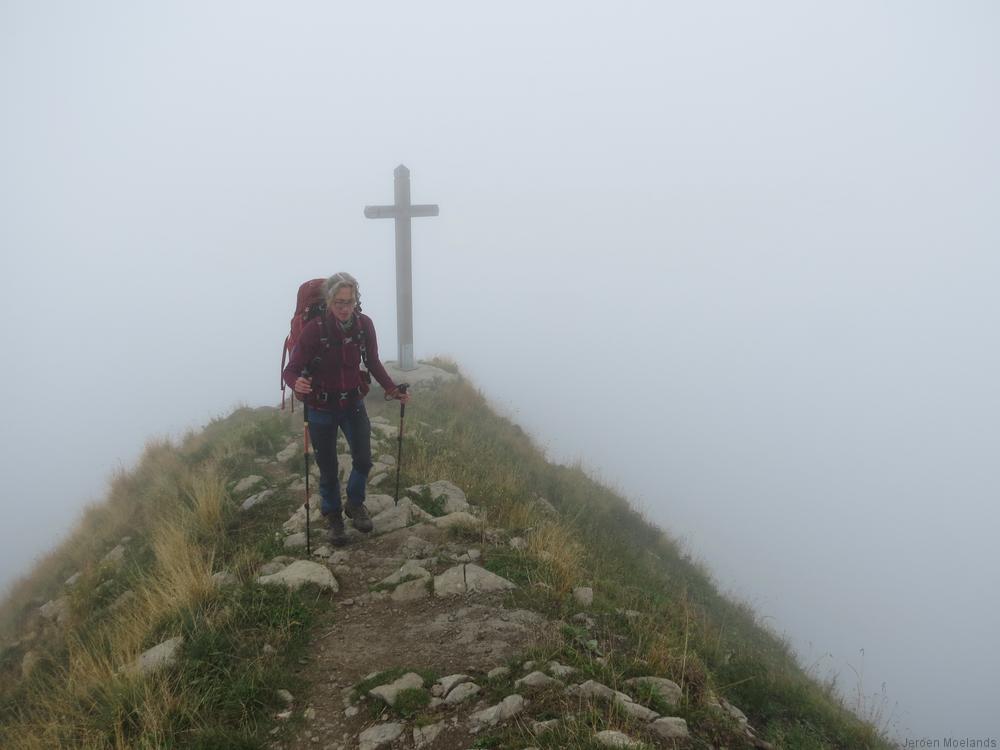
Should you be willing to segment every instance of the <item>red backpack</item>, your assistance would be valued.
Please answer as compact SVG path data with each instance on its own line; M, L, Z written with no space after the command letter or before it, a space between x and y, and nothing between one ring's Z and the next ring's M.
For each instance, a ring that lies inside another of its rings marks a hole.
M281 374L280 381L282 393L282 410L285 406L285 384L283 374L288 358L296 345L306 324L315 317L325 316L327 308L325 294L325 278L320 278L301 283L298 292L295 312L290 322L290 331L284 342L281 364ZM360 392L362 397L366 396L370 389L371 378L366 345L366 334L358 319L358 342L365 367L361 372L361 381ZM321 340L328 350L331 345L328 339L324 323ZM294 412L294 399L291 408ZM301 399L298 395L293 393L297 399ZM356 309L360 314L360 306Z
M282 409L285 405L285 391L286 385L283 378L283 374L288 357L296 345L306 324L312 319L326 313L326 304L324 291L325 277L307 281L301 284L298 291L295 312L290 322L290 331L284 342L281 364L281 371ZM294 412L294 401L292 401L292 409Z

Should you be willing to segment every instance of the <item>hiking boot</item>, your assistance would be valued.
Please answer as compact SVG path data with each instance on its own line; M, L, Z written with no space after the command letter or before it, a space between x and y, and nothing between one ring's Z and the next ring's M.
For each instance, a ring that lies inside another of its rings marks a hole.
M363 533L368 533L372 531L373 525L371 518L367 510L363 504L357 505L348 504L345 511L348 518L352 520L353 525L356 530Z
M329 514L327 518L329 526L327 534L327 539L329 543L336 547L340 547L346 545L348 541L342 514L338 511Z

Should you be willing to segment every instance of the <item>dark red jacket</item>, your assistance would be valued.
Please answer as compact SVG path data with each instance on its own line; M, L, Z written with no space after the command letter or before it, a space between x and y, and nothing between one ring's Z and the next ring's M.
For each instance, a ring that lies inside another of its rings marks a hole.
M379 360L375 328L370 318L362 313L354 313L354 326L346 335L342 332L337 321L332 314L327 313L325 321L330 345L326 350L321 341L321 320L317 317L306 324L283 372L283 378L286 384L294 390L295 381L308 367L313 391L304 399L308 406L322 410L333 410L357 402L356 390L361 384L360 369L362 358L358 333L359 327L365 331L365 345L370 373L387 392L395 390L396 386ZM345 391L353 393L347 403L338 402L338 396ZM320 403L317 395L322 392L329 393L329 400ZM318 369L314 367L313 361L318 354L323 357Z

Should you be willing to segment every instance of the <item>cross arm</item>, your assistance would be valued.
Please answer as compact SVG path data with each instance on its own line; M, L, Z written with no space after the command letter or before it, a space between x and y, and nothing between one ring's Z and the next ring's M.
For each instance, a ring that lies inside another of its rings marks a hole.
M411 205L402 209L394 205L376 206L365 206L364 211L365 217L374 219L383 218L399 218L430 217L439 215L439 206L435 204L419 204L417 205Z

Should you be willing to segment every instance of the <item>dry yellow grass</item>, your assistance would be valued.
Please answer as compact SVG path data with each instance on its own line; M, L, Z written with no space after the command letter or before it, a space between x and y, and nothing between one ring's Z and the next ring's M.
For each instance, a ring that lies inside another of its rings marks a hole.
M542 563L543 568L549 573L550 583L557 591L566 593L582 581L582 563L586 552L580 543L576 532L561 522L547 521L534 530L528 537L528 553Z
M22 718L20 726L5 728L6 746L19 750L50 750L54 748L109 748L107 725L92 731L88 705L98 704L119 705L123 693L134 710L113 717L114 735L112 747L123 750L135 747L127 737L143 736L143 747L157 748L166 739L167 717L176 712L186 699L183 687L173 683L166 672L140 677L127 668L147 645L152 631L170 616L186 608L198 608L210 602L216 590L212 578L213 551L196 542L196 532L218 523L225 483L212 468L188 478L191 507L177 507L172 515L162 514L150 537L156 563L148 576L134 590L135 598L87 636L86 642L70 634L67 640L68 661L56 680L40 684L31 699L32 714Z
M41 559L29 574L17 580L5 594L0 611L0 637L13 636L20 624L19 619L34 597L54 592L68 576L93 564L124 535L142 534L162 508L175 506L178 493L178 479L186 471L172 444L166 440L152 440L147 443L136 468L130 472L120 471L110 479L108 499L103 503L87 505L74 527L56 549Z
M497 523L502 526L509 529L525 529L531 527L537 519L537 514L531 504L523 500L514 500L510 502L499 504L493 514Z
M229 496L226 487L226 479L216 463L211 463L196 471L187 473L183 481L185 495L191 505L192 517L200 531L212 533L219 530L222 524L226 502Z

